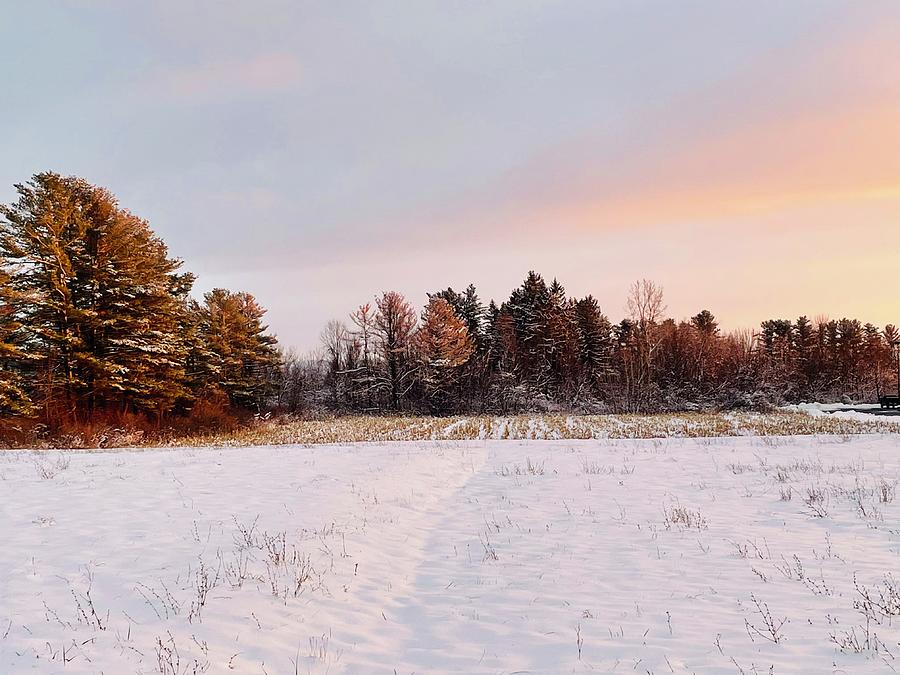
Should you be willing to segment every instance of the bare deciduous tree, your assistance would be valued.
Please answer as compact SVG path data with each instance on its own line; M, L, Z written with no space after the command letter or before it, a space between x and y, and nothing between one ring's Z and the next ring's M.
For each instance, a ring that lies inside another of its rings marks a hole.
M654 353L660 342L660 337L657 328L665 310L662 287L647 279L633 282L627 297L627 308L633 323L633 338L637 367L631 375L633 382L629 389L641 404L647 404L651 396L652 370Z
M633 283L630 288L627 299L627 308L630 316L637 326L641 328L658 323L666 308L663 299L663 288L652 281L645 279Z
M320 338L328 365L326 382L331 391L332 404L336 406L340 398L340 382L343 365L344 346L348 338L348 332L344 323L338 320L330 320L322 330Z

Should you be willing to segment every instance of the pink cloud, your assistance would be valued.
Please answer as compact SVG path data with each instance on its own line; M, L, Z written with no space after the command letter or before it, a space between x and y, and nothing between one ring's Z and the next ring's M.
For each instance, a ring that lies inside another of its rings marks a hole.
M268 94L288 91L296 87L302 80L302 66L293 55L280 52L255 54L248 59L194 64L156 73L142 88L154 95L162 95L168 98L201 102L226 100L248 95Z

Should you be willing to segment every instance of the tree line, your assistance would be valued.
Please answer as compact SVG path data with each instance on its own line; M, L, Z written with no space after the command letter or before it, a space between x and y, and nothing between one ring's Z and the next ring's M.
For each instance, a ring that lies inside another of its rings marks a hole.
M15 185L18 201L0 207L0 413L1 417L38 419L51 428L106 416L143 415L162 423L165 418L186 415L202 402L258 410L269 407L281 364L274 340L261 321L265 312L251 295L217 288L196 301L189 296L195 277L182 269L182 262L172 257L146 221L122 208L111 193L82 179L47 172L34 175L27 183Z
M647 280L634 283L627 298L627 316L614 323L593 296L570 298L562 284L531 271L505 302L482 302L475 287L431 291L421 313L397 291L387 291L324 327L319 351L305 356L281 350L263 322L265 309L248 293L216 289L195 300L190 294L195 280L143 219L122 208L111 193L82 179L47 172L16 186L17 201L0 207L0 421L36 420L50 429L100 418L135 415L158 423L206 415L216 422L215 410L233 413L351 411L365 412L496 413L536 410L635 412L684 409L756 407L807 400L869 400L895 387L898 328L845 319L767 319L758 330L723 331L707 309L681 322L666 316L662 288Z
M665 316L662 287L644 279L631 286L627 301L628 316L613 324L594 297L570 298L561 283L531 271L505 302L483 304L473 284L460 293L451 288L426 294L428 301L421 315L397 292L388 292L350 313L349 322L330 321L321 335L324 357L308 365L319 366L328 406L353 410L415 410L435 413L561 410L636 412L706 408L755 408L801 401L864 401L897 390L899 330L891 324L882 329L854 319L765 320L758 331L721 331L714 315L706 309L681 322Z

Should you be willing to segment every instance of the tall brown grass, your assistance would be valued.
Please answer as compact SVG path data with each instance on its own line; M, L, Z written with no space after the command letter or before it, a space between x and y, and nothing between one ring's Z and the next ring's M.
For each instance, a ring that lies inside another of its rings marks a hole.
M39 428L10 430L0 441L5 447L82 448L173 446L209 447L298 444L302 445L371 442L450 440L606 439L701 438L740 436L756 436L890 434L900 432L900 425L884 420L862 420L784 412L762 413L703 413L628 415L523 415L507 417L346 416L309 418L279 417L271 419L241 418L221 402L213 400L199 403L190 414L161 427L152 420L138 416L120 415L67 426L49 434Z

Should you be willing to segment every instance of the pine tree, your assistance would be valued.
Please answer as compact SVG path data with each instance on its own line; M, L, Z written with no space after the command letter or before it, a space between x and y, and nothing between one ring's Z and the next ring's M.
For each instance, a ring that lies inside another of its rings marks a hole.
M874 324L866 323L863 327L863 359L861 365L864 370L862 376L867 381L868 389L873 389L876 395L881 396L881 387L885 366L889 366L890 361L889 354L889 349L885 343L881 332Z
M485 351L488 356L488 366L489 370L493 370L496 366L498 357L497 351L498 339L498 322L500 311L494 300L491 299L485 313L485 329L484 333Z
M179 329L183 324L185 303L194 279L192 275L179 272L181 261L169 258L165 244L151 232L146 222L126 212L114 208L107 220L91 219L98 226L90 232L86 263L77 279L77 294L90 309L85 316L83 335L86 348L98 362L97 375L88 383L93 404L111 401L119 401L162 414L190 396L186 383L187 344ZM114 206L101 192L101 207Z
M883 334L889 365L889 369L897 376L892 385L885 390L890 391L897 386L897 394L900 395L900 329L893 324L889 324L884 327Z
M842 394L859 393L859 364L863 356L863 331L861 323L854 319L843 318L838 323L838 348L839 368L842 386Z
M714 315L708 310L704 309L690 319L690 325L696 335L695 345L696 375L695 381L700 388L705 387L713 365L710 361L715 349L716 340L718 333L718 323Z
M590 295L576 302L575 313L578 329L578 356L589 384L596 394L601 385L609 375L612 364L613 348L612 328L608 319L603 314L596 299Z
M22 324L28 327L28 352L40 368L39 377L42 401L48 421L59 406L61 414L75 414L75 404L84 384L82 374L87 368L87 355L76 324L83 313L76 307L72 288L76 274L74 259L81 253L89 224L80 197L87 187L50 173L35 175L29 183L15 185L19 198L15 204L0 206L3 219L0 235L0 253L10 272L12 288L14 292L13 313Z
M99 408L128 407L162 413L188 392L184 389L183 344L176 328L183 301L194 278L177 272L182 262L169 258L165 245L151 231L146 222L119 208L113 196L81 179L45 172L16 187L20 197L16 203L1 207L0 255L7 263L15 296L14 313L28 332L24 349L35 362L44 411L50 422L59 414L73 416Z
M223 390L232 405L257 411L262 409L276 390L279 359L275 338L267 333L267 326L261 322L266 312L249 293L216 288L204 295L203 304L193 303L193 310L197 316L201 340L205 347L206 356L196 356L201 383L207 391Z
M696 330L700 333L707 336L714 336L718 331L718 324L713 314L709 311L704 309L691 318L691 323Z
M13 307L10 303L12 294L8 275L0 268L0 419L7 417L28 416L33 410L30 398L26 391L22 370L26 362L25 355L20 346L23 326L15 320Z
M553 392L555 396L567 401L575 395L576 377L578 362L578 328L575 311L575 305L566 295L565 288L555 278L548 289L549 301L544 316L543 340L545 357L548 363Z
M787 362L792 342L792 337L793 327L791 321L780 319L763 321L761 325L762 331L762 343L765 350L771 357L776 358L783 362Z
M190 395L184 399L178 408L180 412L185 413L194 411L199 400L204 404L219 404L223 407L228 404L228 396L211 381L215 370L212 365L217 358L207 340L200 306L194 298L186 298L181 305L177 329L185 350L183 365L185 373L185 385ZM213 412L213 408L207 408L204 412Z
M801 365L808 364L812 359L816 342L815 333L812 324L806 316L799 316L793 326L792 344L797 359Z
M521 286L513 291L508 301L500 308L510 316L514 326L517 350L516 362L522 376L530 385L542 391L548 383L550 367L547 357L546 321L550 300L550 292L543 278L535 272L531 270Z

